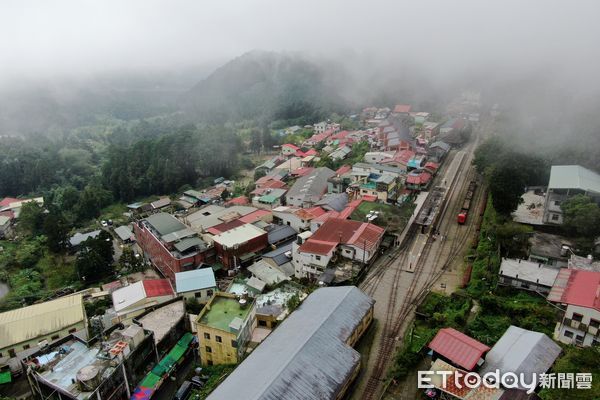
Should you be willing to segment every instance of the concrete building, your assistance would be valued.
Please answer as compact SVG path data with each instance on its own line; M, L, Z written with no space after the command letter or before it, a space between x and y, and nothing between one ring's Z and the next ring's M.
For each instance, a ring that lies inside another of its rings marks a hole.
M285 320L233 371L227 379L212 392L208 400L236 399L241 393L246 400L284 399L289 400L304 400L341 399L360 370L360 354L352 348L358 341L369 326L373 318L373 300L354 286L322 288L318 289L308 296L301 306Z
M335 176L335 172L330 169L325 167L317 168L309 174L298 179L286 194L286 202L288 206L292 206L306 208L312 207L317 202L318 202L327 191L328 179Z
M133 283L115 290L111 293L115 318L112 320L113 324L129 322L134 318L144 313L146 309L168 301L176 297L169 279L150 279Z
M180 299L175 299L171 301L148 309L145 313L135 318L133 322L137 325L141 326L144 330L152 332L158 354L160 358L171 349L176 343L189 329L189 319L185 309L185 302Z
M544 210L543 222L546 224L563 224L563 216L561 204L568 199L578 194L583 194L592 198L596 203L600 204L600 175L592 171L577 165L571 165L567 166L552 166L548 185Z
M525 260L503 258L501 263L498 284L536 292L545 294L549 293L560 270L559 268L546 265Z
M8 360L16 358L19 353L32 350L64 338L72 334L76 334L86 340L88 336L87 327L87 319L81 294L76 294L37 304L5 312L0 314L0 364L7 363L14 365ZM14 364L15 369L19 368L18 363Z
M217 290L217 286L213 269L209 266L204 268L200 268L195 270L181 272L175 274L176 290L177 295L183 297L187 300L191 300L194 299L200 303L207 303Z
M213 237L218 262L222 264L225 269L231 269L239 267L243 264L250 263L255 259L259 252L268 247L268 233L262 229L249 223L232 229Z
M385 230L373 224L337 218L330 218L311 236L306 232L298 236L298 241L292 246L292 257L295 268L295 277L300 278L315 278L324 272L328 265L339 256L363 264L368 263L376 254L383 238Z
M76 400L119 400L130 397L136 382L144 376L147 366L158 361L152 334L133 324L125 329L114 329L107 332L104 340L87 343L74 336L67 337L55 345L44 349L23 360L24 367L29 371L27 375L32 393L39 399Z
M276 224L291 226L296 232L302 232L310 229L310 224L312 220L322 215L327 211L320 207L315 207L303 209L296 207L283 206L273 209L273 219Z
M197 334L199 343L199 353L202 365L234 364L240 362L244 355L248 341L256 324L255 309L253 301L245 298L239 298L229 293L217 292L213 298L207 304L198 316L196 323Z
M172 215L164 213L157 213L139 221L133 225L137 243L142 250L146 259L167 278L174 282L175 273L194 269L206 260L209 247L196 233Z
M215 226L235 220L257 211L256 207L244 206L240 206L224 207L216 205L209 205L202 208L198 211L189 215L185 218L185 222L194 230L197 232L204 232Z
M557 303L565 307L564 314L555 329L554 336L556 340L568 344L574 344L580 346L600 345L600 272L563 268L558 275L547 298L549 301Z

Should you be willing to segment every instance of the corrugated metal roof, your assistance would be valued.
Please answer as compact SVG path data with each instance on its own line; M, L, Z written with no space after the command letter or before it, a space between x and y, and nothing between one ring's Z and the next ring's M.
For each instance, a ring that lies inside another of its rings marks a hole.
M175 243L174 246L179 252L184 252L195 246L199 247L201 249L206 247L206 243L201 239L198 237L189 237L184 239L183 239Z
M429 348L461 367L471 371L482 357L484 353L491 349L482 343L452 328L445 328L439 330L435 337L429 344Z
M125 225L124 226L120 226L114 229L115 232L119 237L123 241L131 239L132 235L132 231L130 227Z
M281 245L277 249L267 253L263 254L263 258L268 258L273 260L276 264L280 266L290 261L292 259L284 254L291 251L294 240L287 243L282 245Z
M492 348L486 356L486 360L480 372L483 375L488 372L492 372L498 369L501 373L510 372L518 374L523 373L529 380L533 373L539 374L547 372L561 352L561 347L544 334L537 332L527 330L511 325L496 344Z
M297 310L292 313L274 332L235 369L229 377L211 393L208 399L216 400L235 399L241 396L247 400L267 399L272 400L284 399L289 400L332 399L336 398L344 384L350 379L354 370L360 362L360 354L345 343L375 302L354 286L321 288L312 293Z
M289 280L289 277L282 271L263 260L261 260L256 262L247 268L251 273L262 281L268 284L272 285L277 284L283 281Z
M558 275L556 279L547 300L561 303L596 309L600 312L600 272L574 269L567 269L563 268Z
M321 167L314 170L313 172L298 179L288 192L286 197L302 197L322 195L327 187L327 180L335 175L335 172L328 168L324 167Z
M246 283L247 286L261 292L265 289L266 285L266 283L260 279L254 276L252 276Z
M101 232L101 230L97 230L90 232L86 233L82 233L78 232L75 234L69 239L70 245L74 247L79 245L85 241L90 238L96 238Z
M180 231L185 229L187 227L185 225L172 215L165 213L157 213L146 218L146 221L162 236L164 236L174 232Z
M600 193L600 175L590 170L577 165L569 165L567 166L551 166L550 181L549 179L548 189L578 189Z
M0 314L0 346L5 347L26 341L61 330L85 320L85 314L83 306L82 295L78 294L59 298L54 300L17 309L6 312Z
M181 293L209 288L216 287L216 280L212 268L203 268L194 270L176 273L175 275L176 287L177 293Z
M280 242L284 240L294 239L298 233L290 226L286 225L279 225L274 228L268 231L268 243L276 243Z
M536 283L550 287L552 286L560 270L561 269L539 263L524 260L503 258L502 261L499 274L505 276L518 279L529 282Z

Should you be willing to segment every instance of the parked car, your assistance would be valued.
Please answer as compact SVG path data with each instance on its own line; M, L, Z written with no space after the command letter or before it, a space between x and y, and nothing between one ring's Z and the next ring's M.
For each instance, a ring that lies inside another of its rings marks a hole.
M174 397L174 400L185 400L189 397L192 387L192 383L189 381L184 381L176 393Z

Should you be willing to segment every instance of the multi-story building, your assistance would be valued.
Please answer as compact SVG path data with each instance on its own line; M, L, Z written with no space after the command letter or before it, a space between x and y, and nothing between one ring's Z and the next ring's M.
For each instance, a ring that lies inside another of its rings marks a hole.
M173 283L175 282L175 273L195 269L207 259L207 253L210 247L192 230L172 215L165 213L157 213L137 222L134 226L134 230L137 242L144 254L145 258L167 278Z
M217 292L200 313L196 321L197 333L199 344L199 353L202 365L234 364L241 361L256 323L255 309L254 302L250 299L237 297L229 293Z
M77 400L91 399L98 400L119 400L130 398L136 383L141 380L146 372L146 367L158 361L153 334L136 325L132 325L124 329L112 329L105 333L102 340L95 339L88 343L75 336L70 336L51 346L45 348L22 360L24 366L28 371L27 377L32 392L36 398L41 399L64 400L64 399Z
M246 224L233 228L213 237L214 244L217 256L217 261L221 263L225 269L231 269L236 268L244 264L251 264L256 257L257 253L268 247L268 233L264 230L250 223Z
M548 300L565 306L564 314L556 326L554 334L554 339L567 344L574 344L580 346L600 345L600 272L563 268L559 273L548 296Z
M298 236L298 241L292 246L292 257L295 268L295 277L300 278L315 278L324 272L330 263L338 256L363 264L368 263L375 255L383 238L385 230L373 224L337 218L329 218L314 234L310 235L306 232Z
M361 355L353 347L368 328L373 319L373 300L357 288L352 286L319 288L308 296L301 306L288 317L210 394L209 399L234 399L241 396L245 399L280 399L293 400L316 399L342 399L358 374L361 364Z
M76 334L84 339L88 337L87 326L87 319L81 294L76 294L37 304L5 312L0 314L0 359L10 364L9 360L15 358L19 353L30 352L35 349L64 338L72 334Z
M561 204L568 199L578 194L583 194L592 198L596 203L600 204L600 175L592 171L577 165L571 165L567 166L552 166L551 169L544 209L544 213L542 222L546 224L563 224L563 214Z

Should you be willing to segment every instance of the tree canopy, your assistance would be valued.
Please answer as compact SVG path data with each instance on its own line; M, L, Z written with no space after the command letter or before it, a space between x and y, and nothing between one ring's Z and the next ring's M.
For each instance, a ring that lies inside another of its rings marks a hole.
M582 194L573 197L565 201L561 204L561 208L564 214L563 225L570 233L585 237L595 237L600 235L600 207L589 197Z

